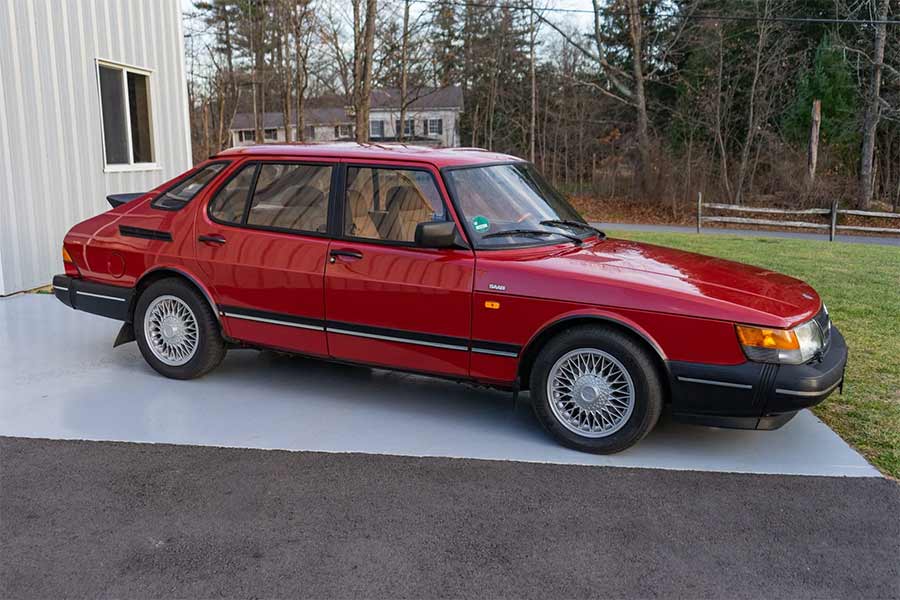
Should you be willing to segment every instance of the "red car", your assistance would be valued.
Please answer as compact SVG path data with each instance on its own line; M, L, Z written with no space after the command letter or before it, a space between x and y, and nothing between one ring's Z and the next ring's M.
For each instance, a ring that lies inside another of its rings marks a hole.
M804 282L759 268L647 244L611 239L585 222L527 161L477 149L427 149L393 145L263 145L225 151L151 192L109 197L114 209L76 225L64 239L65 274L54 277L55 296L70 307L124 321L115 345L135 340L148 363L163 376L185 379L202 376L220 364L228 348L267 348L329 359L477 382L511 390L529 390L537 419L563 444L590 452L613 453L635 444L653 428L666 402L675 418L715 426L772 429L784 424L800 409L819 403L842 383L848 348L816 292Z

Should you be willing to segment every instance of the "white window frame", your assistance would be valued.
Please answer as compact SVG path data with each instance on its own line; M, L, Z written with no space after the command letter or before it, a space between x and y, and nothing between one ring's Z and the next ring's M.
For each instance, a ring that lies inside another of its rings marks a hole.
M134 163L133 144L131 133L131 123L130 106L128 100L128 88L127 73L130 72L147 77L148 83L148 112L151 135L151 151L156 160L157 142L153 105L153 90L155 86L152 77L154 70L105 59L97 58L95 62L95 72L100 114L101 146L104 167L103 171L108 173L119 172L152 171L161 169L157 161L146 163ZM125 100L126 124L126 135L129 164L111 164L107 162L104 124L103 115L103 102L100 81L100 66L124 71L123 82L123 96Z
M426 135L433 135L438 136L442 135L443 125L443 117L439 117L435 118L426 118ZM432 130L432 122L436 123L440 122L439 132L438 129Z
M370 138L379 139L386 137L385 133L386 133L385 121L382 119L374 119L369 121L369 130ZM374 136L373 125L380 122L380 135Z

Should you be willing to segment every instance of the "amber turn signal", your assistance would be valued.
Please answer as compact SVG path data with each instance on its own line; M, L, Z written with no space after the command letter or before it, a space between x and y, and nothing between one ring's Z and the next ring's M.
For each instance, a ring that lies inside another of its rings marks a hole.
M798 338L793 330L788 330L761 328L740 325L736 326L738 336L742 345L747 346L771 349L784 350L799 350L800 346Z
M65 247L63 247L62 250L62 254L63 262L66 263L71 263L75 264L72 258Z
M500 303L495 301L485 301L485 307L489 309L499 309L500 307Z

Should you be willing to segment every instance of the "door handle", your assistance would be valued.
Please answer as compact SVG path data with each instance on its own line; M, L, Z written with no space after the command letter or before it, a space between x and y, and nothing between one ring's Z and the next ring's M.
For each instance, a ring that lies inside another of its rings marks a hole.
M226 239L222 236L217 234L215 235L201 235L198 237L198 241L208 244L212 244L221 245L226 243Z
M330 257L330 262L333 263L335 262L337 257L342 257L356 259L363 259L363 253L355 250L343 249L334 249L329 251Z

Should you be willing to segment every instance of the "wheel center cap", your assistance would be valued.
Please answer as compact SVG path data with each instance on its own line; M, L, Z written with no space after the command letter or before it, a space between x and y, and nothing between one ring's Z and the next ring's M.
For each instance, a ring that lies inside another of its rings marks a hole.
M606 404L610 394L610 389L606 380L595 375L584 375L578 379L575 383L573 396L577 405L584 410L595 410L602 407Z
M175 318L165 318L160 327L162 335L167 341L178 337L181 332L181 325Z

